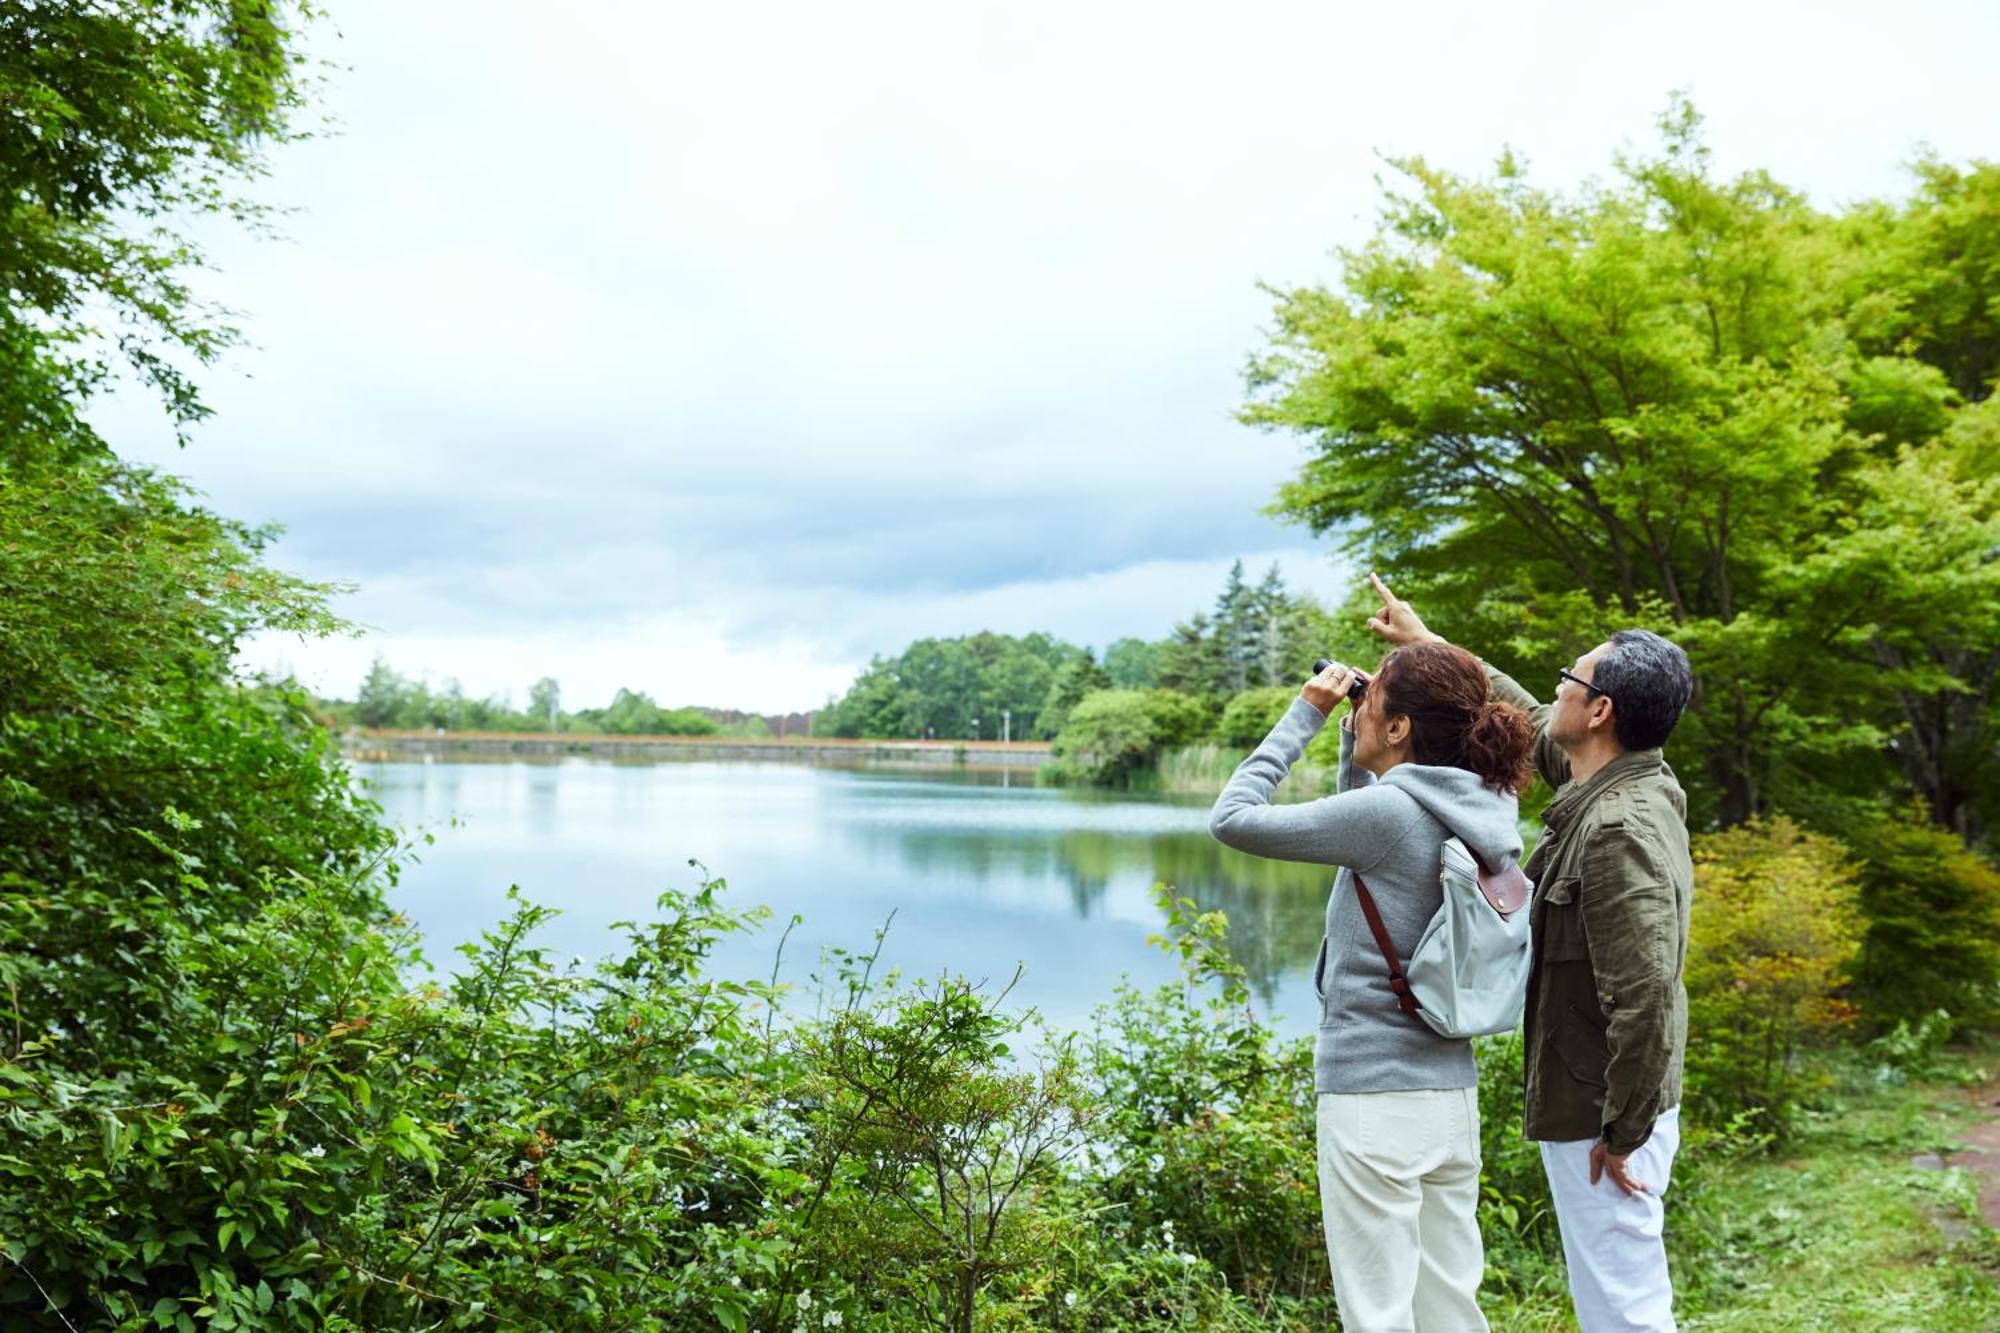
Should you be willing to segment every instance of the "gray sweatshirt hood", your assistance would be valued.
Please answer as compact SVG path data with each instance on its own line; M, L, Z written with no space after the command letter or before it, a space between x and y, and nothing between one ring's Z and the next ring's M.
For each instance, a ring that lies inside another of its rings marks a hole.
M1466 845L1486 868L1493 869L1519 861L1523 846L1518 824L1518 802L1512 793L1498 792L1473 773L1462 768L1405 763L1397 765L1379 781L1382 786L1398 788L1408 794Z

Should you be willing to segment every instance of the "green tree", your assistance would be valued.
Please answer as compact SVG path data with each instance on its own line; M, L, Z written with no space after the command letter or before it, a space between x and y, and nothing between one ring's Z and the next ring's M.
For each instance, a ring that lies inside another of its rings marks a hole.
M1993 495L1957 473L1935 440L1900 452L1849 420L1864 398L1870 421L1934 422L1957 407L1918 366L1888 374L1845 334L1846 296L1870 269L1870 246L1762 172L1715 180L1691 108L1675 104L1659 157L1620 161L1618 179L1566 197L1531 188L1510 158L1489 182L1465 181L1414 159L1397 163L1409 187L1389 199L1376 239L1343 255L1342 291L1308 288L1280 295L1274 345L1254 363L1246 420L1313 436L1320 453L1280 495L1279 509L1396 577L1460 638L1535 680L1621 623L1667 631L1694 656L1701 689L1673 744L1703 815L1732 824L1773 806L1823 818L1881 798L1890 777L1881 742L1901 727L1903 703L1978 685L1926 661L1887 660L1880 647L1912 634L1932 648L1977 642L1993 602Z
M1077 703L1091 693L1113 688L1113 678L1086 653L1056 671L1049 688L1044 706L1037 719L1034 735L1039 738L1051 739L1060 732Z
M813 734L838 737L893 737L917 735L894 660L874 656L846 693L815 714L812 723Z
M694 708L667 709L660 706L647 694L622 688L617 691L611 704L603 710L586 710L580 714L607 734L714 735L722 729L718 723Z
M1004 713L1013 739L1019 740L1034 733L1059 669L1020 643L1005 640L980 672L979 714L985 721L981 732L990 738L1000 738Z
M528 717L532 725L551 732L559 730L561 722L561 691L559 683L555 678L545 676L537 680L531 687L529 695Z
M923 639L911 644L901 657L897 675L906 692L907 715L917 734L955 739L970 738L981 711L981 662L966 639Z
M1243 562L1239 558L1231 566L1222 591L1218 596L1211 622L1215 639L1215 656L1220 666L1218 683L1230 694L1238 693L1249 685L1266 683L1261 678L1268 638L1267 610L1259 590L1245 582Z
M292 135L303 83L295 36L308 11L298 4L203 0L108 6L91 0L49 0L0 8L0 206L0 288L0 430L17 456L26 447L64 452L102 448L81 410L121 363L159 395L182 430L206 413L180 357L208 364L237 337L219 310L194 300L184 274L201 262L201 251L178 221L225 213L255 221L263 211L239 193L241 182L259 173L259 150Z
M1003 714L1011 714L1012 735L1017 738L1034 734L1054 680L1063 668L1085 656L1083 650L1040 632L1018 637L985 632L960 638L916 640L895 658L874 657L846 693L815 716L814 728L817 734L852 737L907 737L970 738L976 723L980 736L991 739L1001 734Z
M1145 689L1156 684L1156 663L1159 652L1159 645L1140 639L1128 637L1115 641L1106 648L1103 657L1103 668L1110 679L1112 687L1120 689Z
M362 727L387 728L404 725L406 703L410 692L409 684L388 666L385 660L378 654L356 695L355 719Z
M1246 749L1260 743L1300 694L1294 686L1260 686L1235 695L1225 707L1216 731L1216 740L1225 746Z
M1218 700L1228 695L1227 682L1230 668L1223 655L1221 641L1206 613L1198 613L1187 621L1176 625L1171 635L1158 644L1153 663L1153 678L1158 687L1189 695Z
M2000 1007L2000 868L1968 850L1950 833L1924 822L1921 809L1856 829L1853 846L1859 857L1860 902L1868 923L1852 978L1863 1016L1881 1030L1900 1020L1917 1022L1938 1009L1948 1011L1956 1027L1990 1027Z

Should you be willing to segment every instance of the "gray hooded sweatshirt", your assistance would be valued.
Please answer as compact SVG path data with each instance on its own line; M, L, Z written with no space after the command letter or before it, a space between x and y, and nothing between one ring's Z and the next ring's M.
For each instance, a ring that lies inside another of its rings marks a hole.
M1314 976L1320 1009L1315 1047L1315 1087L1319 1094L1465 1088L1477 1082L1470 1041L1440 1037L1419 1018L1401 1012L1352 883L1357 872L1366 880L1400 959L1406 962L1442 901L1440 874L1443 841L1454 834L1488 867L1516 862L1522 852L1516 795L1490 787L1468 769L1403 763L1380 780L1353 762L1354 736L1342 730L1336 795L1294 805L1272 805L1271 795L1327 719L1301 697L1236 771L1212 810L1211 834L1230 847L1264 857L1337 866Z

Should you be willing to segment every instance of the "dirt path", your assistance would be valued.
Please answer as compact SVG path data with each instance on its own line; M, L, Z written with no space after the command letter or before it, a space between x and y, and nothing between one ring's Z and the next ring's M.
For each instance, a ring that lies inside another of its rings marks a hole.
M1988 1227L2000 1228L2000 1077L1981 1087L1971 1092L1968 1097L1981 1113L1981 1119L1962 1134L1963 1147L1943 1156L1938 1165L1964 1169L1979 1181L1979 1209Z

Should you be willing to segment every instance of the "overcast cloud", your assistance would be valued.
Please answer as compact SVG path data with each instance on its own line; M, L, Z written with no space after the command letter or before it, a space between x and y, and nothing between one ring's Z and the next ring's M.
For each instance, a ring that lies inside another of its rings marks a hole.
M332 0L314 46L338 63L319 101L339 132L279 151L258 196L299 209L277 243L213 229L211 293L241 310L255 346L207 380L216 418L181 452L147 404L123 399L100 413L114 444L189 476L232 516L286 525L278 562L310 576L359 582L340 609L373 629L360 641L264 640L248 656L346 694L375 655L486 694L556 674L573 706L599 703L624 684L664 701L771 709L817 706L868 658L921 635L1045 629L1083 643L1158 634L1211 599L1231 559L1281 563L1294 584L1333 594L1342 579L1321 544L1259 512L1303 457L1302 444L1235 425L1243 367L1270 307L1257 286L1331 280L1330 249L1369 234L1383 154L1419 153L1456 170L1481 171L1509 144L1548 185L1604 174L1619 147L1644 147L1672 88L1693 91L1723 170L1764 165L1826 204L1902 191L1902 164L1926 144L1955 159L2000 152L2000 6L1859 4L1061 5L492 4Z

